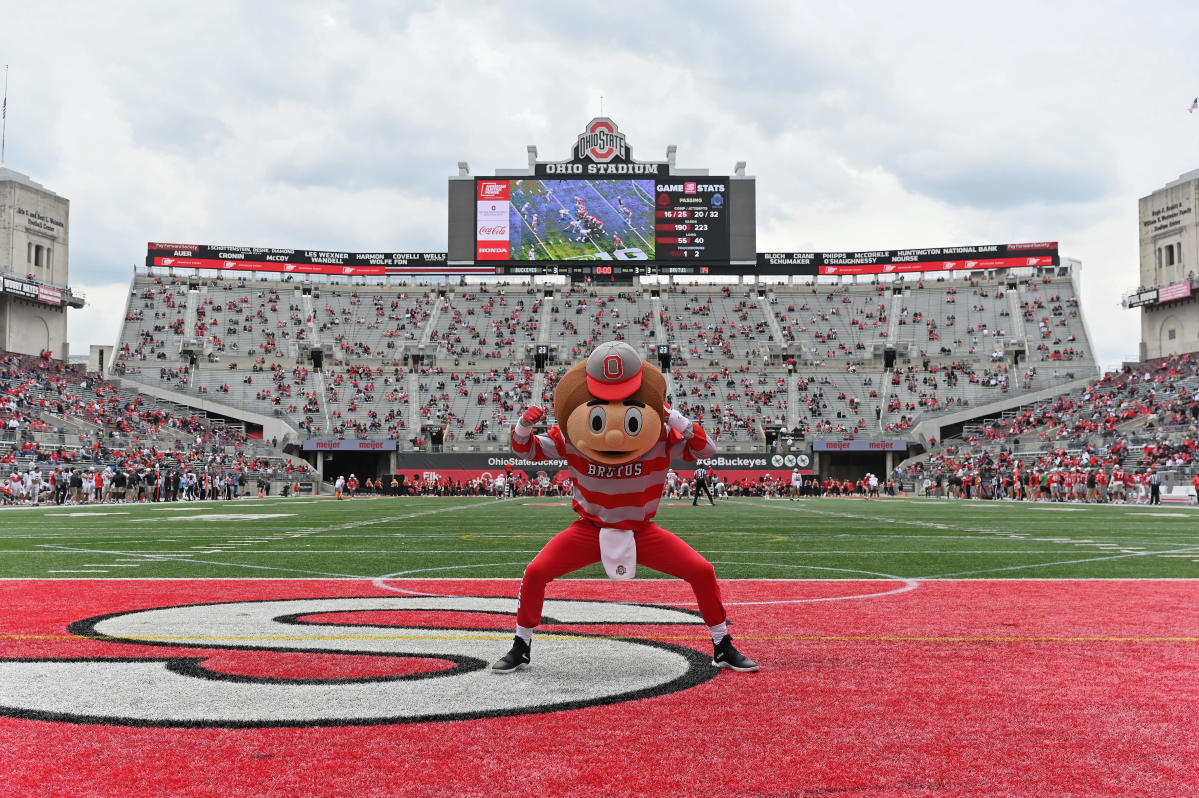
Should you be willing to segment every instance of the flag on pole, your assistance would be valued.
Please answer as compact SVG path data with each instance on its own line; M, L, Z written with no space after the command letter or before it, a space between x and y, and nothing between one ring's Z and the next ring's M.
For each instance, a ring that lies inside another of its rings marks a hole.
M1191 105L1188 109L1188 113L1192 113L1196 110L1199 110L1199 97L1196 97L1193 101Z

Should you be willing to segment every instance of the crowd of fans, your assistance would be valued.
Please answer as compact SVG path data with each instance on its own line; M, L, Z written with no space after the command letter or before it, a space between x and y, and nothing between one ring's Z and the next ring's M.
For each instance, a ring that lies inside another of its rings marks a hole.
M1083 390L1021 409L1009 417L986 422L979 432L934 448L927 458L910 464L899 476L914 483L922 493L941 497L1049 499L1063 501L1147 501L1154 473L1177 471L1187 483L1195 470L1196 442L1199 438L1199 354L1170 357L1108 373Z
M1078 306L1067 281L1047 276L1025 279L1014 292L1007 283L949 282L761 287L669 284L656 291L649 287L607 288L583 282L546 291L525 283L426 288L317 285L208 280L189 296L187 285L149 276L137 278L117 360L118 371L147 380L139 360L160 359L159 385L187 392L221 395L216 400L287 419L301 431L314 435L422 439L421 426L438 424L461 441L496 442L510 388L485 392L490 413L463 406L452 383L438 389L442 370L473 375L517 370L529 342L553 342L561 362L574 362L601 340L624 339L650 353L659 339L671 345L679 401L697 409L722 442L760 443L768 430L794 416L783 374L788 364L800 372L799 413L816 434L848 439L881 432L900 434L910 431L920 419L1070 379L1070 372L1011 366L1005 348L1017 299L1024 334L1032 339L1034 362L1087 359ZM310 345L332 346L325 373L364 368L396 374L414 369L419 382L421 418L402 404L414 388L400 383L370 391L359 386L315 385L293 372ZM912 347L889 376L872 359L891 336ZM200 342L199 370L180 356L184 333ZM209 365L223 359L237 360L217 367L240 373L217 376ZM249 357L271 380L244 373ZM544 392L551 393L557 373L546 372ZM771 360L775 346L789 350L777 363ZM419 344L422 364L409 361Z
M115 386L44 354L39 357L0 353L0 471L4 471L0 501L11 502L116 500L116 491L95 490L115 480L119 486L133 485L145 489L152 483L151 495L178 497L184 492L165 490L171 479L195 482L195 493L213 495L247 479L292 480L309 473L308 465L275 455L266 447L254 447L245 431L172 406L161 405L144 395L119 391Z

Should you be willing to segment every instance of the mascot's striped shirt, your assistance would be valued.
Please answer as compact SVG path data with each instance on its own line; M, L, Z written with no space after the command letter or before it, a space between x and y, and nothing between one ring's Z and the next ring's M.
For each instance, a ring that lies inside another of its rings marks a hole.
M690 437L684 438L682 434L663 425L663 434L657 444L639 458L619 466L606 466L591 462L565 440L559 426L551 427L546 434L521 436L518 428L514 428L512 441L514 453L533 461L555 458L566 458L573 480L573 510L600 526L638 531L656 514L671 461L677 459L692 461L711 457L716 449L698 423L692 423Z

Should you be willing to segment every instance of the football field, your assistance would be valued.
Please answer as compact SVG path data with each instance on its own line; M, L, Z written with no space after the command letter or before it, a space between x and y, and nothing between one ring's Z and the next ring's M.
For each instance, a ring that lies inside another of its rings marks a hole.
M1195 508L854 499L728 500L711 507L664 501L657 519L715 563L738 647L762 665L759 673L722 672L710 665L711 645L686 584L641 568L633 582L611 582L596 565L551 585L530 669L501 677L487 668L510 644L520 573L539 548L574 517L564 499L264 499L233 502L4 509L0 519L0 794L373 795L492 795L520 784L543 795L1193 795L1199 752L1199 512Z
M584 260L607 259L654 260L656 250L653 199L654 180L526 180L514 181L510 197L511 260ZM582 229L570 226L579 216L582 208L583 218L592 217L603 223L603 227L584 239ZM616 238L622 239L618 248Z

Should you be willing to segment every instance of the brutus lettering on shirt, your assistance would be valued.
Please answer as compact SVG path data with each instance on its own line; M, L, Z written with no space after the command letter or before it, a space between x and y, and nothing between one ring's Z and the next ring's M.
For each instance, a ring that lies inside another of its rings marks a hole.
M616 466L605 466L588 462L587 475L600 478L624 478L642 475L642 462L637 462Z

